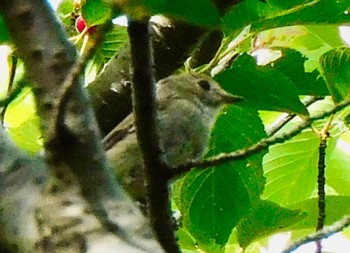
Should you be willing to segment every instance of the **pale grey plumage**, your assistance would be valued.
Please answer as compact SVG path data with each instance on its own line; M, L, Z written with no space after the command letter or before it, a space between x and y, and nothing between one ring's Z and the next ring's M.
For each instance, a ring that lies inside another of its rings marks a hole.
M206 75L193 73L185 73L178 75L174 75L161 80L157 83L156 98L158 113L158 128L160 136L160 142L165 153L166 160L170 166L176 166L182 164L190 159L200 158L205 152L211 128L215 120L218 113L223 105L240 101L240 97L230 95L220 88L219 84L214 80ZM108 158L115 169L117 178L128 192L136 199L140 200L144 199L146 193L144 185L144 178L140 148L137 142L136 133L132 113L112 131L103 140L107 153Z

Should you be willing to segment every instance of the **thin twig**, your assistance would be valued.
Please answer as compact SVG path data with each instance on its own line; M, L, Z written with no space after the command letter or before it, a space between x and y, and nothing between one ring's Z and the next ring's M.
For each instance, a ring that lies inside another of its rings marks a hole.
M9 98L13 98L13 86L16 73L18 60L17 56L13 53L11 56L11 66L10 75L8 83L7 92L7 97ZM13 99L6 99L3 101L7 101L3 104L2 112L1 110L0 117L1 123L4 124L4 117L8 106ZM16 92L16 96L20 93ZM1 104L0 107L2 107Z
M278 132L281 129L288 123L298 115L294 113L289 113L291 114L284 115L276 120L267 130L266 128L266 132L268 136L271 136ZM315 102L323 98L321 97L313 96L309 96L302 101L303 104L307 107L311 105Z
M324 226L325 216L326 216L325 209L325 168L326 167L325 162L325 158L327 143L327 139L328 137L321 136L320 139L319 151L318 170L318 175L317 179L318 187L318 215L316 231L317 231L321 230ZM321 253L322 251L322 247L321 240L317 240L316 243L316 253Z
M14 89L12 89L5 99L1 100L0 101L0 108L2 107L6 107L14 100L20 95L24 87L29 86L29 84L26 80L23 80L19 81Z
M153 60L148 21L134 21L130 20L128 26L128 30L131 49L131 55L133 71L132 81L133 95L133 107L137 136L143 157L147 184L148 210L150 217L152 226L159 242L166 252L171 253L178 253L180 250L176 238L173 221L171 214L168 184L169 175L169 169L165 162L164 156L159 144L159 136L156 125L157 122L156 117L155 90L155 80L153 70Z
M229 162L235 160L243 159L253 154L255 154L267 148L272 145L285 142L298 134L308 127L315 121L326 117L332 115L337 112L350 105L350 99L347 99L334 106L334 108L330 110L320 113L312 117L308 117L287 132L279 135L275 135L270 137L261 139L260 141L246 148L240 149L236 151L229 153L223 153L211 158L206 159L198 161L198 160L191 161L185 164L172 169L173 173L173 177L189 171L195 167L204 168L212 166L219 165L225 162Z
M94 35L94 39L90 42L93 43L88 47L87 47L85 52L77 61L73 66L70 71L61 88L60 91L61 96L58 102L57 109L55 115L55 122L52 126L55 127L54 136L54 138L59 138L59 133L63 123L67 104L69 100L69 94L72 88L77 84L77 80L81 74L85 66L88 61L94 54L96 50L100 44L103 40L105 32L110 29L111 25L109 22L100 26Z
M349 216L345 216L340 220L335 222L330 226L326 227L311 235L309 235L302 239L293 243L293 244L283 251L282 253L290 253L298 248L303 245L314 241L319 240L325 239L336 233L341 231L350 225L350 214Z
M130 244L137 245L137 242L132 242L122 229L110 219L108 213L101 200L102 196L99 196L98 189L103 191L103 198L107 187L110 195L113 190L112 175L101 170L90 171L90 176L85 177L80 173L88 173L79 171L79 165L76 172L74 171L80 182L80 184L82 195L88 202L93 211L94 214L101 224L106 230L115 234L125 241L129 242ZM105 32L111 27L111 23L107 23L100 26L94 36L94 38L91 42L90 46L86 48L85 54L80 57L72 67L60 90L60 97L54 112L54 122L51 131L51 138L49 141L53 143L61 141L62 132L61 132L67 110L67 103L72 100L71 91L79 84L78 80L88 60L92 57L98 46L103 40ZM101 180L103 184L93 188L91 187L91 183ZM95 172L94 176L91 175Z
M333 117L331 117L325 125L319 134L320 138L319 150L318 169L318 175L317 179L318 187L318 218L317 223L316 232L320 230L324 227L324 223L326 215L325 206L325 195L326 197L325 188L326 181L325 174L326 165L325 163L325 159L327 144L327 140L329 137L329 131ZM316 243L316 253L321 253L322 251L322 240L317 240Z

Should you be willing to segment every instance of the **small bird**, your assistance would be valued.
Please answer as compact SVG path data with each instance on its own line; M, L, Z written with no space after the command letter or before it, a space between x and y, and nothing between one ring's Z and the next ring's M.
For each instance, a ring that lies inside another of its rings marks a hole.
M159 137L160 137L160 144L165 154L166 161L171 167L175 167L184 163L189 160L201 158L206 150L210 132L218 113L224 105L242 101L241 97L231 95L223 90L216 81L204 74L192 73L184 73L177 75L173 75L159 81L156 85L156 100ZM114 168L117 179L131 196L138 201L145 204L146 192L142 156L137 140L133 116L131 113L102 140L109 160Z

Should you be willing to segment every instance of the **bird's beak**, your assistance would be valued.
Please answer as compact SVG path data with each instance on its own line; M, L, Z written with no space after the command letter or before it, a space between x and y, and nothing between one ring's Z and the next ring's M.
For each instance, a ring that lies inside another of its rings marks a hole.
M242 97L229 94L225 94L224 98L224 102L228 104L233 104L244 100L244 98Z

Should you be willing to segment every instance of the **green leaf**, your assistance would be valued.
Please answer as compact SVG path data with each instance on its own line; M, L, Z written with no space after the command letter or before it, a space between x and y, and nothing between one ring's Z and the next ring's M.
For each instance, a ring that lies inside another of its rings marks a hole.
M11 102L9 106L6 111L5 118L5 125L8 130L10 135L18 146L26 151L30 154L34 155L42 149L42 138L41 131L39 125L39 119L36 112L34 98L30 88L26 87L22 89L21 94L17 96L15 100Z
M11 102L6 111L5 118L6 126L11 127L17 127L19 126L26 121L31 119L31 118L35 117L36 113L34 98L33 94L32 93L31 88L27 87L24 87L19 95L17 95L15 99ZM20 84L23 85L25 84Z
M257 204L245 218L237 227L236 232L236 237L238 242L242 248L246 248L251 243L261 238L265 237L274 233L279 232L287 231L290 226L300 221L306 217L306 212L302 212L299 210L293 210L282 207L272 202L266 201L262 201Z
M97 71L98 73L104 67L104 63L105 65L113 56L117 54L120 48L127 42L128 42L128 36L127 29L124 27L119 26L115 25L113 29L112 29L107 33L106 34L104 39L102 43L98 48L94 56L93 63L98 66Z
M283 56L271 65L265 67L268 69L274 70L279 72L288 78L296 87L296 91L298 95L303 95L324 96L329 95L328 88L323 78L319 78L320 73L316 70L310 73L306 73L305 70L304 64L307 58L303 57L299 52L291 49L284 49L282 52Z
M187 250L191 250L195 251L198 248L194 240L190 234L184 227L180 227L176 232L177 237L182 250L187 249Z
M282 144L277 144L270 147L269 152L264 158L264 163L263 163L265 174L267 180L265 190L262 198L278 203L284 206L291 203L305 200L313 197L317 187L318 161L319 154L318 149L320 141L319 136L309 129L290 140ZM328 157L332 157L332 152L334 151L337 140L337 138L330 138L328 141L326 153ZM289 126L296 124L292 123Z
M279 14L280 9L273 6L268 3L264 3L260 1L256 0L245 0L233 6L229 12L227 12L223 18L224 27L227 33L232 33L236 32L244 27L260 20L266 19L270 16Z
M297 25L324 23L330 24L335 23L339 24L347 22L348 18L345 11L350 7L350 0L324 0L284 1L284 4L280 1L268 1L268 3L263 3L257 0L245 0L233 7L224 17L224 25L228 33L236 33L244 27L248 25L252 25L252 31L261 31L277 27Z
M104 23L111 18L112 12L111 8L105 1L101 0L86 0L85 4L82 5L82 15L88 27L99 25Z
M73 1L71 0L62 0L58 6L57 11L56 9L56 14L64 26L69 37L70 36L71 37L76 35L77 33L77 31L75 27L75 19L73 15L74 5Z
M307 59L304 64L306 72L314 71L319 68L319 57L334 47L347 46L340 36L339 29L339 25L327 25L323 24L321 25L293 26L285 27L281 27L264 31L258 34L259 45L267 45L271 48L279 48L281 47L294 49L302 53Z
M268 0L267 2L273 6L275 6L285 10L291 9L298 6L301 6L310 2L313 2L310 0L291 0L287 1L281 0Z
M350 126L350 114L349 114L344 118L344 122L349 129Z
M346 48L336 48L324 54L320 59L320 64L321 72L327 84L328 88L335 103L339 103L345 99L349 98L350 92L350 49Z
M340 219L344 216L350 214L350 196L326 196L325 206L326 210L325 224L326 226L330 225ZM307 213L307 217L291 227L295 230L298 229L310 229L314 230L316 228L318 213L318 209L317 198L314 198L303 201L298 202L287 206L287 208L294 209L300 209ZM304 231L307 233L309 231Z
M286 10L278 15L258 24L254 25L253 29L266 29L274 27L307 24L317 24L321 23L330 24L341 24L348 21L349 17L347 16L346 12L350 6L350 0L306 0L303 4L297 5L290 9Z
M19 125L18 127L12 128L13 127L8 128L11 137L16 144L22 149L28 153L32 155L36 155L43 147L43 142L41 132L39 126L39 118L37 117L33 117Z
M217 26L221 24L220 16L218 11L214 5L210 0L194 0L190 1L186 0L174 0L170 1L166 0L146 0L145 5L150 8L152 14L165 14L176 18L185 20L187 22L200 25L207 26Z
M316 186L317 172L318 151L319 137L310 130L308 130L289 141L282 144L278 144L270 147L269 152L264 158L264 169L267 180L266 188L262 197L280 204L282 205L293 202L304 200L310 197Z
M232 67L222 73L216 78L225 90L238 95L243 96L248 104L260 110L270 110L277 111L292 112L303 115L307 115L308 113L304 105L300 101L298 96L297 89L291 79L273 68L260 66L256 66L255 59L245 54L239 57L234 63Z
M259 200L259 196L262 192L265 182L262 173L261 163L263 154L259 153L248 158L227 163L216 167L212 167L204 169L195 169L186 175L180 185L182 191L177 191L181 202L178 206L182 214L184 225L195 239L199 246L212 252L215 245L224 245L227 241L233 229L247 213L255 202ZM235 150L256 142L265 136L263 126L257 112L251 109L235 106L231 106L224 109L221 116L217 121L209 144L210 148L207 157L224 152Z
M7 27L3 19L1 13L0 16L0 44L3 43L9 42L10 38L7 28Z
M350 183L349 162L350 164L349 153L349 147L341 137L337 143L337 147L334 151L331 156L328 157L326 168L326 176L327 184L339 194L342 195L349 195ZM346 134L349 135L349 132Z
M340 35L339 29L339 25L309 25L304 27L309 31L309 33L313 35L321 42L330 46L335 47L344 46L345 44ZM311 44L308 46L316 46L309 43L307 44Z

